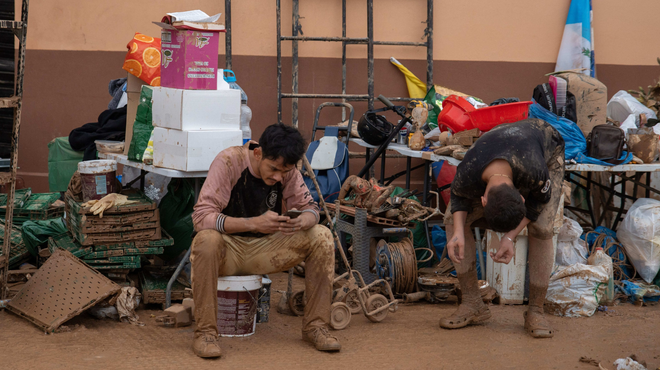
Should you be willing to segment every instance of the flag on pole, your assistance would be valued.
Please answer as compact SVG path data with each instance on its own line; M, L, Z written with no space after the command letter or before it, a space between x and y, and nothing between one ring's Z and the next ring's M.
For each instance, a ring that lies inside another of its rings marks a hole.
M593 42L592 15L591 0L571 0L570 6L560 48L557 59L555 71L559 71L586 68L582 73L595 77L595 62L593 48Z
M404 74L406 82L410 97L416 99L422 99L426 96L427 90L427 85L423 82L397 60L392 56L389 61L394 65Z

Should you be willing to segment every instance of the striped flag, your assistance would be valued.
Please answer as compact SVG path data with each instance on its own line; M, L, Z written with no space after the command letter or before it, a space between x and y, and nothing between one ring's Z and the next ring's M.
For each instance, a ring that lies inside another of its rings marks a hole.
M595 77L595 63L594 54L593 31L592 25L593 15L591 4L591 0L571 0L570 6L560 48L557 59L555 71L559 71L586 68L582 73Z

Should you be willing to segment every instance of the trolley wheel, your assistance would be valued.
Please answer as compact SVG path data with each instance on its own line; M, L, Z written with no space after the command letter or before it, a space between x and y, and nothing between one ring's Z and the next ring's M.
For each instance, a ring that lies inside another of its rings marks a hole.
M367 299L366 306L368 312L374 311L374 310L387 305L389 303L386 297L380 294L373 294ZM389 310L384 310L372 315L365 314L370 321L375 322L380 322L384 320L387 316Z
M362 307L360 301L358 297L358 292L359 291L355 290L353 291L348 293L346 297L346 304L350 310L351 314L358 314L362 311Z
M331 305L331 309L330 326L335 330L341 330L347 327L351 320L351 313L349 308L346 303L340 302L336 302Z
M303 316L304 314L305 303L304 300L304 290L294 292L291 296L288 301L288 305L293 314L297 316Z

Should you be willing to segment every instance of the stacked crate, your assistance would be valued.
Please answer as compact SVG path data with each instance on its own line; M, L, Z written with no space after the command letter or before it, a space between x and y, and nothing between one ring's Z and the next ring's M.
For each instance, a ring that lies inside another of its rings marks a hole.
M18 190L15 193L13 216L13 224L21 226L25 221L32 220L43 220L62 217L64 213L64 206L63 202L59 201L60 193L56 192L44 193L32 193L30 188ZM5 210L7 199L6 194L0 194L0 218L5 219Z
M31 256L23 241L22 235L20 229L13 227L10 233L10 241L9 264L9 269L15 269L19 267L21 263L25 262L29 260ZM0 245L4 242L5 225L4 221L0 219ZM2 251L0 248L0 256L2 256Z

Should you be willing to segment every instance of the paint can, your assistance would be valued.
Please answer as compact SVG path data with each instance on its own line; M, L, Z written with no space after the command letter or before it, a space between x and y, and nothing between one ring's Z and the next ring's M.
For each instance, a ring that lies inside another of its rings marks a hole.
M223 337L244 337L254 334L256 326L256 316L258 309L258 301L260 290L262 286L262 275L250 275L248 276L231 276L218 278L217 289L217 326L219 335Z
M78 163L78 167L81 177L83 200L85 202L92 200L98 200L111 193L116 193L120 191L116 178L117 162L113 160L93 160Z

